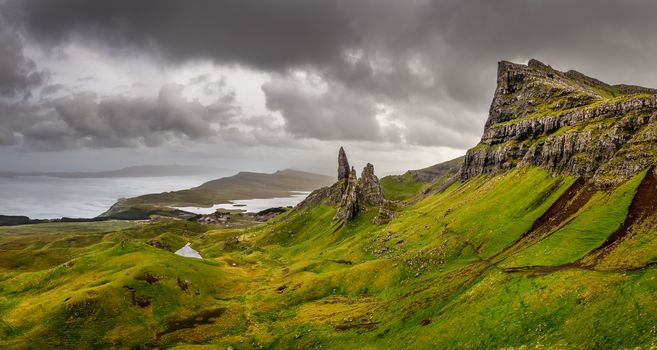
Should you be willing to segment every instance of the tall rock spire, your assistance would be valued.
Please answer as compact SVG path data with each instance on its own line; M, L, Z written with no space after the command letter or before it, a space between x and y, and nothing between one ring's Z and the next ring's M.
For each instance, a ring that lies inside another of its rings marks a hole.
M348 180L350 171L350 166L345 152L343 148L344 147L340 147L338 157L338 181L343 181Z
M356 216L359 210L359 200L358 196L359 192L357 176L354 168L352 167L349 173L346 185L345 190L342 194L342 197L336 209L336 213L334 219L338 220L341 219L349 220Z
M338 181L331 186L317 190L310 194L299 206L303 206L318 205L324 200L336 210L333 220L350 220L357 216L360 212L366 212L374 207L379 207L379 213L374 222L377 224L383 224L388 222L394 216L394 212L389 208L383 208L391 202L385 200L379 180L374 173L374 169L373 165L368 163L363 170L359 180L356 171L354 167L349 165L344 148L340 147L338 157Z
M364 168L360 179L358 179L355 169L349 165L346 154L341 146L338 156L338 181L330 188L328 203L336 207L335 220L349 220L356 216L364 205L371 206L381 206L385 201L381 187L378 179L374 174L374 169L373 165L368 163L366 167Z

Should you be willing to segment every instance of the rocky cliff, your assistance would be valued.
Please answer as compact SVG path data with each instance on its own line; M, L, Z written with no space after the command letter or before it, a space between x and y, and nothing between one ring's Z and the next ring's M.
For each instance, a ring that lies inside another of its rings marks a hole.
M481 174L494 173L527 164L542 166L555 174L581 176L592 180L600 186L613 185L622 181L655 163L657 152L657 90L630 85L610 85L575 71L561 72L536 60L531 60L525 65L501 61L498 66L497 85L482 138L479 144L467 152L459 177L462 181Z

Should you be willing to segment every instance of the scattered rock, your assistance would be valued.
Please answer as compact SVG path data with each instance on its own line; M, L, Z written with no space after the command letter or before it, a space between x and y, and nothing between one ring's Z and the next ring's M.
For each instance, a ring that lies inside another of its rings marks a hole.
M154 247L159 249L168 250L168 251L171 250L171 246L168 244L164 242L158 241L160 240L151 239L146 242L146 244Z
M123 286L129 294L131 302L133 306L139 306L140 308L144 308L150 305L151 304L150 299L149 297L142 296L137 294L136 290L134 288L127 286Z
M380 225L388 224L396 215L395 213L396 209L396 205L393 201L389 201L385 200L383 205L379 209L377 216L373 219L373 224Z
M145 272L140 275L136 277L135 276L135 280L145 281L146 282L150 285L152 285L160 280L161 279L155 276L150 272Z
M87 317L94 315L98 309L98 301L95 299L84 299L79 301L65 304L65 309L67 313L69 319L73 319Z
M231 236L223 241L222 248L222 249L226 249L232 246L235 246L239 244L240 242L239 238L236 236Z
M366 322L364 323L350 323L338 325L334 327L337 331L344 331L354 329L360 329L364 330L369 331L375 328L378 323L379 322Z
M183 292L188 293L189 289L189 284L191 283L187 280L181 280L179 276L177 279L177 283L179 287Z
M352 265L354 263L351 261L341 259L337 260L327 260L338 264Z

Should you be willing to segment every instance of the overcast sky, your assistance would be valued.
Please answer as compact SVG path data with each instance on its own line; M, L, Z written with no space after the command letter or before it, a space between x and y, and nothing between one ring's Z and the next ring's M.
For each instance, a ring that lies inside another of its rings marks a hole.
M380 174L423 167L462 155L479 140L495 84L496 65L499 60L522 62L534 57L560 70L574 69L607 82L657 86L657 2L634 0L613 1L597 0L231 0L0 0L0 170L86 170L109 169L138 164L199 164L239 170L271 171L289 167L334 174L338 147L344 145L353 164L373 163Z

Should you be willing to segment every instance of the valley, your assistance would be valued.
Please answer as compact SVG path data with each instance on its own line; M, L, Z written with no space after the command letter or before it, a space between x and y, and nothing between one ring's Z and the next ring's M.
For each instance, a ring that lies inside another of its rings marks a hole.
M7 349L40 348L304 349L595 348L651 348L657 346L657 180L654 167L657 144L655 90L605 84L576 72L560 72L533 59L528 65L500 62L496 92L482 141L462 158L397 176L378 178L371 163L358 174L349 164L345 149L338 151L337 177L302 183L305 189L315 190L295 208L277 214L265 222L234 227L168 218L149 221L106 221L91 223L56 223L0 227L0 344ZM212 203L222 197L203 186L196 189L130 199L130 205ZM204 258L194 259L173 254L188 243ZM274 181L265 188L276 195L279 183ZM248 184L257 183L261 177L248 175ZM237 181L220 182L226 189Z

